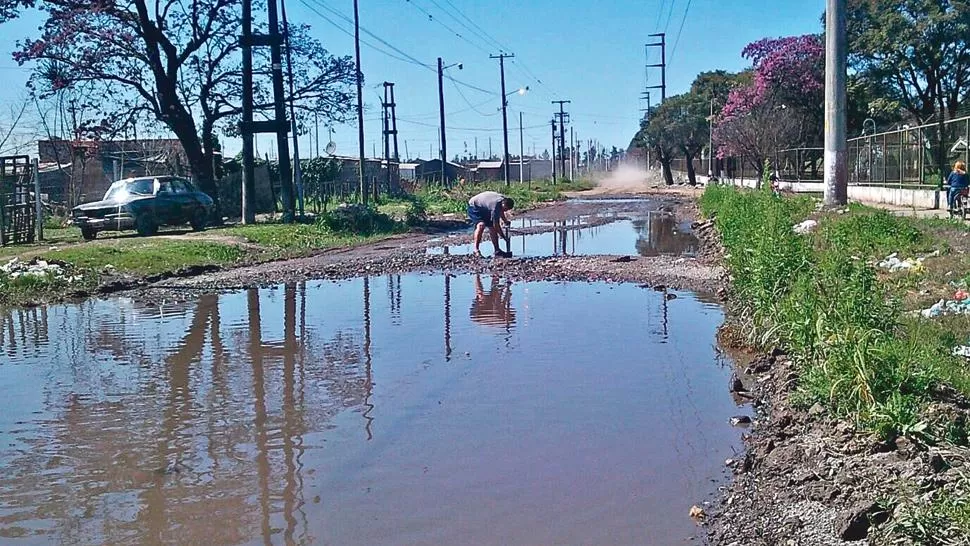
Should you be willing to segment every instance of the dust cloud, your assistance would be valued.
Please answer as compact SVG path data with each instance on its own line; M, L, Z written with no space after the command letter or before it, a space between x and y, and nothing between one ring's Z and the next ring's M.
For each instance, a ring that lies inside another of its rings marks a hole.
M656 184L657 179L655 173L646 170L640 166L629 164L620 165L616 170L605 173L595 179L597 186L596 191L609 194L635 193L645 191L651 186Z

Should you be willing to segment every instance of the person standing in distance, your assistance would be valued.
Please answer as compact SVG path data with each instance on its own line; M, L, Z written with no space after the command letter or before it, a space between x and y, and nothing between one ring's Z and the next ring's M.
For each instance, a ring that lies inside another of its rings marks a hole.
M468 203L468 216L471 223L475 224L474 243L474 251L476 256L481 256L480 247L485 228L489 229L490 237L497 257L511 257L511 253L501 251L499 244L499 237L508 239L508 234L502 231L502 223L511 224L507 213L514 208L514 200L494 191L486 191L473 196Z

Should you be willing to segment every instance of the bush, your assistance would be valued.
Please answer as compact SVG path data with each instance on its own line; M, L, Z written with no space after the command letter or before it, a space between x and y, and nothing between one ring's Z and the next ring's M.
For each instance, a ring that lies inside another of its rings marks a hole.
M350 233L362 235L369 235L374 233L394 231L397 227L397 223L389 216L380 212L375 208L369 206L344 204L320 216L317 221L325 228L336 233Z

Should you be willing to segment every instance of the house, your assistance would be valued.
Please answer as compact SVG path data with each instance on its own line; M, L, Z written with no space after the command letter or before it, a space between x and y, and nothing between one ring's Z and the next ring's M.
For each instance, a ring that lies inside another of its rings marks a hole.
M475 181L479 182L487 180L505 180L505 170L503 166L505 164L500 160L498 161L480 161L475 169ZM510 178L513 175L509 174Z
M442 162L439 158L424 162L415 168L415 179L425 182L441 182ZM454 181L466 176L467 172L464 166L450 162L445 162L445 176L448 181Z

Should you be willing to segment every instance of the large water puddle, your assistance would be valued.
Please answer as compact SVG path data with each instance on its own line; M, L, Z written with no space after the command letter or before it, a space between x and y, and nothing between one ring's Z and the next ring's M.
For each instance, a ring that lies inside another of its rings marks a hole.
M612 213L608 217L596 216L579 216L558 222L517 219L512 224L508 246L515 255L530 257L538 256L585 255L638 255L647 257L662 256L695 256L700 244L690 228L690 222L678 222L672 213L661 211L651 211L633 215ZM432 254L469 254L473 252L473 244L467 243L468 233L434 241L427 253ZM484 253L491 253L491 243L487 241L487 234L481 248ZM505 251L506 243L502 240L500 247Z
M0 313L0 390L6 399L0 417L0 539L22 538L24 543L133 544L679 544L699 532L688 516L690 506L711 497L740 438L727 421L739 411L727 391L730 363L720 357L712 341L723 312L689 293L668 294L627 285L530 283L512 284L493 277L410 275L300 284L201 297L195 302L149 306L125 298Z

